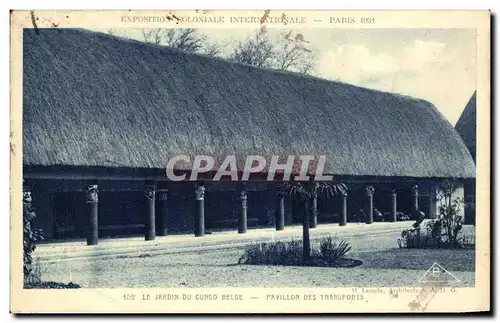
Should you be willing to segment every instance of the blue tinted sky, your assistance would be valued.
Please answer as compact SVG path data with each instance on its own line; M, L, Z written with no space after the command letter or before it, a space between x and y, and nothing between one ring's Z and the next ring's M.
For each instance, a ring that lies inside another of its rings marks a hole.
M332 80L336 80L365 87L408 95L427 100L433 103L450 122L454 125L476 88L476 38L474 29L300 29L295 29L293 33L302 33L307 42L306 46L316 53L317 60L313 75ZM227 44L226 51L230 52L235 42L245 40L257 31L250 29L207 29L199 29L210 41ZM141 31L129 29L119 31L125 36L141 40ZM281 29L268 29L268 37L277 38L287 30Z

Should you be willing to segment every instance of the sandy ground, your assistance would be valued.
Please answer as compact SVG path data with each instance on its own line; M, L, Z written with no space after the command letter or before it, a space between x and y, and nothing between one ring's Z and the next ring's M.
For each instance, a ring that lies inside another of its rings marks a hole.
M328 268L261 266L238 265L238 260L243 252L241 247L220 250L214 249L195 252L157 255L146 252L135 255L106 260L84 259L42 264L43 280L50 280L67 283L72 282L79 284L84 288L162 287L328 287L351 286L419 286L419 278L436 262L446 269L462 282L457 286L474 286L475 253L472 249L452 250L440 250L398 249L396 241L400 234L392 232L377 235L346 238L353 246L347 257L362 260L364 265L354 268Z

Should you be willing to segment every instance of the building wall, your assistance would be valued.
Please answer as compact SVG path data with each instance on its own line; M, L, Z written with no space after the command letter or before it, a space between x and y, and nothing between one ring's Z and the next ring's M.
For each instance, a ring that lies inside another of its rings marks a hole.
M54 224L53 220L54 208L54 203L53 196L52 192L41 190L34 190L31 195L32 197L32 206L36 215L36 216L32 223L34 228L41 229L43 235L45 239L52 239L54 234Z

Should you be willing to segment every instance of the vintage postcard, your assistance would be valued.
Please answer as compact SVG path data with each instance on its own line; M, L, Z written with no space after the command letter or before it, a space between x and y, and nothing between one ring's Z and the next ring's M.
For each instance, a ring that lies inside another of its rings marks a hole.
M15 313L277 313L484 312L490 308L490 11L213 11L11 11L11 311Z

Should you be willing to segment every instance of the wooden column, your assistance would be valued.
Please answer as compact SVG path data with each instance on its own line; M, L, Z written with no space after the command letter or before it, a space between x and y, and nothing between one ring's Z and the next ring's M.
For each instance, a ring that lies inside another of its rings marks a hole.
M341 195L341 212L340 217L339 226L345 226L347 222L347 192L342 192Z
M413 198L412 205L412 212L418 211L419 209L419 200L418 185L414 185L412 188L412 194Z
M397 222L397 193L396 189L392 189L391 194L390 192L391 201L390 218L390 222Z
M145 188L146 208L145 213L146 222L145 229L145 240L147 241L154 240L155 238L155 187L152 185L147 185Z
M275 223L276 231L280 231L284 230L285 222L285 212L284 193L282 192L278 192L276 196L275 220Z
M245 186L240 188L239 197L239 202L240 202L238 218L238 232L239 234L243 234L247 232L247 194Z
M310 204L311 210L310 209L311 219L311 223L310 227L312 228L316 228L317 226L317 183L314 184L314 189L312 193L313 193L310 200Z
M98 185L93 184L87 186L85 192L86 203L87 209L87 227L86 229L87 245L98 245Z
M372 224L373 222L373 195L375 190L373 186L367 186L365 190L367 198L367 218L365 222L367 224Z
M205 232L205 215L204 202L205 188L202 184L198 184L197 188L196 189L196 196L195 219L195 235L196 237L200 237L204 236Z
M157 200L158 202L159 218L158 225L159 223L158 234L160 236L166 236L168 233L167 227L168 209L167 204L168 206L168 190L166 189L161 189L156 191Z
M310 223L309 216L310 208L309 201L306 199L305 207L302 219L303 225L302 223L303 229L303 262L306 263L310 260L311 251L310 246L310 238L309 221Z

